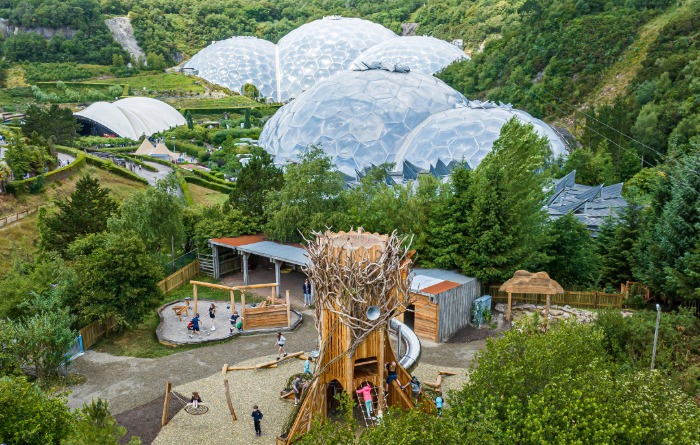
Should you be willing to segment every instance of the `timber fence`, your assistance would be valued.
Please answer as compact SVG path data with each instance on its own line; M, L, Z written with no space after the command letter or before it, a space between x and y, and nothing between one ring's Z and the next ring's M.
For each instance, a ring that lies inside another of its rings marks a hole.
M83 344L83 349L87 349L96 343L100 339L109 333L116 325L116 320L114 317L110 317L105 320L92 323L80 329L79 333L82 338Z
M624 300L628 297L624 294L599 292L595 291L565 291L565 294L556 294L551 296L551 304L561 306L568 305L573 307L586 308L602 308L606 307L617 308L621 308ZM519 294L513 293L512 298L514 302L536 304L546 304L546 294ZM507 303L508 299L508 293L499 291L500 285L487 287L487 293L492 296L493 303Z
M0 218L0 228L7 226L37 212L41 206L30 208L14 214Z
M158 287L165 293L169 292L185 284L189 283L190 279L198 275L199 275L199 260L195 259L194 261L172 274L158 283Z

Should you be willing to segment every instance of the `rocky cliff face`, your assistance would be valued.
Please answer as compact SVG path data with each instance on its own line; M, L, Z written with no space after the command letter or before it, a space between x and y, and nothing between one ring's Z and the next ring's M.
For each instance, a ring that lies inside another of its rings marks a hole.
M418 23L404 23L401 25L402 29L401 35L404 36L414 36L416 35L416 31L418 27Z
M145 62L146 56L144 52L140 47L134 36L134 32L129 17L115 17L110 19L106 19L105 23L111 32L115 40L121 45L124 50L128 52L134 61L139 60L139 58Z
M41 35L47 39L60 35L68 39L72 39L75 35L77 31L68 27L56 28L43 28L45 27L28 28L12 25L8 19L0 18L0 34L5 38L20 33L33 32Z

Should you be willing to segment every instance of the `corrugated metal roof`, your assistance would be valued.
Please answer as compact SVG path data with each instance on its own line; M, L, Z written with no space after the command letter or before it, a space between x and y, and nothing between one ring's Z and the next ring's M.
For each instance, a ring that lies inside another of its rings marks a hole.
M262 241L254 243L236 247L240 251L262 256L277 260L283 261L287 263L301 266L310 265L310 260L307 255L306 248L291 246L269 241Z
M451 281L459 284L463 284L477 279L476 278L470 277L457 272L453 271L438 269L434 269L414 268L411 273L411 275L415 281L415 277L420 275L440 280L441 281Z

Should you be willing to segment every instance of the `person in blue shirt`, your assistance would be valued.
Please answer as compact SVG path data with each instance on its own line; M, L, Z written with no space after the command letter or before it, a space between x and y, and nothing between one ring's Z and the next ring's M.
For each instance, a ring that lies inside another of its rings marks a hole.
M197 333L197 334L201 339L201 334L199 324L199 315L198 312L192 320L191 319L192 327L192 331ZM193 336L191 333L189 336L191 339Z
M307 374L311 374L311 361L309 357L308 356L306 360L304 363L304 373Z
M441 391L437 391L437 395L435 399L435 404L437 409L438 415L438 416L442 416L442 412L444 401L442 397Z
M306 279L304 283L302 288L304 296L304 306L309 306L311 303L311 285L308 279Z
M251 415L254 421L254 425L256 436L261 436L261 433L260 422L263 418L263 413L259 410L257 405L253 405L253 410Z

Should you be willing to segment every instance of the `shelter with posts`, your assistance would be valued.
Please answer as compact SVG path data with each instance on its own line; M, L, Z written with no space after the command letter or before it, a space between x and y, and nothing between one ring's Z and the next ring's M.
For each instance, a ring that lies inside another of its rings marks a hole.
M290 444L295 438L309 430L314 419L326 419L335 405L334 395L344 391L353 396L361 386L369 384L373 390L373 410L377 412L391 407L412 408L414 404L408 388L401 390L399 381L407 385L410 379L408 372L399 364L388 334L391 319L405 309L411 298L408 277L412 254L402 246L403 239L399 237L367 233L359 229L355 232L318 234L307 250L310 262L307 272L317 291L316 318L320 346L318 364L311 384L302 396L301 404L289 429L278 436L278 445ZM387 376L385 364L395 362L398 381L393 380L386 398L382 387ZM436 408L430 399L421 394L418 401L419 408L432 413Z
M422 339L438 342L443 342L459 329L469 323L473 301L481 296L481 283L475 278L466 276L455 272L436 269L424 269L416 268L411 271L411 292L412 300L406 311L399 318Z
M555 294L562 294L565 292L561 285L556 281L549 277L548 272L542 272L532 273L525 270L517 270L513 276L500 287L500 291L508 293L508 301L507 306L506 319L510 320L511 316L512 300L512 294L542 294L546 295L546 309L545 316L548 321L549 317L549 312L551 301L551 296Z
M209 243L212 248L212 254L210 272L214 278L220 278L225 274L237 271L243 271L243 281L246 286L249 282L251 261L267 261L274 264L276 289L276 298L280 297L281 270L285 266L293 268L301 268L309 265L309 259L305 249L299 244L286 244L269 241L262 235L248 235L244 236L209 239Z

